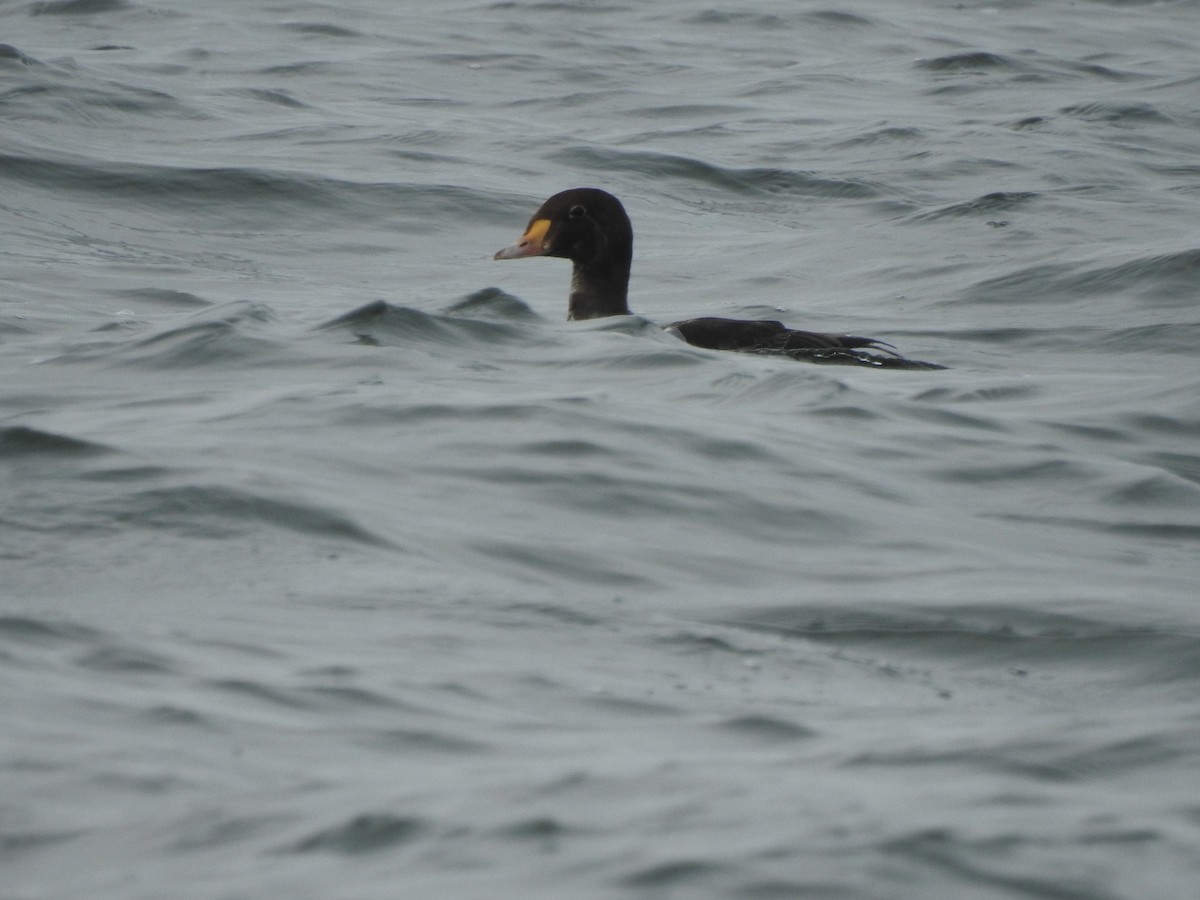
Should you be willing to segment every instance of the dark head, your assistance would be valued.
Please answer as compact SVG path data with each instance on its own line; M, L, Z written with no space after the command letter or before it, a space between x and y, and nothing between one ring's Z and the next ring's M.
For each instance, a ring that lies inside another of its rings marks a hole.
M632 227L623 206L615 196L595 188L578 188L561 192L546 200L532 217L525 232L517 242L495 254L495 259L510 259L537 256L563 257L572 260L573 271L568 318L583 319L629 314L627 293L632 253Z

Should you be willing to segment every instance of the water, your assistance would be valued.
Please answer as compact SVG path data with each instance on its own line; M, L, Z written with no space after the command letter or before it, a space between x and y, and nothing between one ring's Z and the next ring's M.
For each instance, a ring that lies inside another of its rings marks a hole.
M0 278L0 452L4 602L0 612L0 858L5 898L309 897L1189 898L1200 875L1200 577L1198 75L1195 3L560 3L342 4L49 0L0 8ZM568 268L561 261L491 262L548 194L576 185L602 186L624 198L637 232L631 306L644 317L565 323ZM689 349L653 325L702 314L776 317L799 327L877 336L947 371L884 372Z

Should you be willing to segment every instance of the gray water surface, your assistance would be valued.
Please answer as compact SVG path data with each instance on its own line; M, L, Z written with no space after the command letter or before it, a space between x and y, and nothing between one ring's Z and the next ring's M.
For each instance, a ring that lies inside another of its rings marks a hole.
M0 6L0 712L0 867L4 898L1100 898L1193 898L1200 879L1200 165L1200 7L1193 3L455 3L53 0ZM569 266L559 259L493 263L546 195L587 184L622 197L637 230L630 318L565 323ZM691 349L654 324L699 315L779 318L799 328L876 336L947 371L879 371Z

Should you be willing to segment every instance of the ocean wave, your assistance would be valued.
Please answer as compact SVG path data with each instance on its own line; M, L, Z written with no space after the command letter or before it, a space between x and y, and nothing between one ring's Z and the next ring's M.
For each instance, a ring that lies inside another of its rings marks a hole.
M263 327L274 320L274 312L267 305L245 301L206 307L188 317L181 325L176 321L156 326L137 320L117 320L93 330L93 334L105 335L104 339L92 338L77 342L42 363L67 364L89 362L101 362L114 366L130 365L155 369L191 368L222 364L233 360L254 365L270 364L284 359L291 361L294 357L281 340L266 334ZM159 300L164 294L153 290L148 297ZM168 295L172 301L181 299L173 292ZM185 294L183 305L192 305ZM141 298L148 295L138 292L134 296Z
M1015 304L1044 303L1049 298L1091 298L1103 295L1126 294L1156 306L1192 306L1197 296L1197 284L1200 277L1200 248L1188 248L1169 252L1146 254L1117 264L1095 261L1065 262L1039 264L979 282L964 292L963 299L971 303L990 304Z
M1149 102L1129 103L1117 103L1109 101L1095 101L1087 103L1070 105L1062 108L1058 111L1063 115L1088 121L1140 127L1150 123L1174 124L1174 119Z
M262 492L216 484L184 484L172 487L159 487L130 492L106 503L105 518L115 525L173 532L182 536L212 539L227 539L249 534L264 526L333 541L354 543L397 550L393 542L368 530L344 514L312 502L304 502L294 497L283 499L270 496Z
M608 172L619 172L660 181L665 179L717 188L748 196L806 196L833 199L876 199L885 192L880 185L865 180L848 177L833 177L812 172L766 167L739 168L723 166L697 158L657 152L590 145L584 145L557 151L551 155L555 160L582 170Z
M289 231L316 231L327 227L331 219L342 222L348 213L354 218L391 217L397 207L405 207L410 214L435 219L451 207L470 207L500 217L509 207L472 190L452 185L365 182L266 167L192 167L148 164L46 153L0 151L0 180L9 179L57 197L100 197L119 202L126 208L155 209L169 216L187 217L193 228L196 222L219 223L221 229L286 225ZM418 224L393 223L393 228L427 231L428 223Z
M1029 67L1010 56L986 51L975 50L961 52L949 55L918 60L916 64L918 68L937 73L981 72L1000 71L1026 71Z
M31 15L58 15L69 16L78 15L87 16L128 10L136 7L125 0L46 0L30 4L29 11Z
M35 458L39 463L54 457L74 458L101 455L111 452L111 448L97 443L21 425L0 427L0 459Z
M283 849L293 853L329 852L352 856L378 852L396 852L398 848L410 843L423 836L428 830L430 824L419 818L382 813L361 813L339 824L318 830L298 839Z
M451 306L452 315L438 314L376 300L318 326L321 331L347 331L353 334L358 342L378 346L418 345L424 347L439 345L459 346L536 343L537 335L523 321L533 316L528 307L517 299L499 292L476 295ZM485 318L466 317L462 313L489 316Z
M1102 657L1112 679L1160 684L1193 679L1200 670L1200 634L1138 622L1136 613L1123 622L1064 612L1046 612L1030 606L979 604L923 608L917 603L894 607L876 603L860 602L850 606L819 605L763 607L739 611L736 616L719 620L723 623L865 652L969 663L973 666L999 666L999 672L1022 675L1033 669L1089 669Z
M909 217L909 221L935 221L945 218L993 214L999 212L1006 212L1023 206L1039 197L1039 193L1026 191L1013 191L1011 192L992 192L970 200L956 202L936 209L918 213Z
M12 63L17 63L23 66L30 66L36 64L36 60L28 56L17 48L9 44L4 43L0 43L0 65L6 65ZM8 96L8 92L0 93L0 103Z

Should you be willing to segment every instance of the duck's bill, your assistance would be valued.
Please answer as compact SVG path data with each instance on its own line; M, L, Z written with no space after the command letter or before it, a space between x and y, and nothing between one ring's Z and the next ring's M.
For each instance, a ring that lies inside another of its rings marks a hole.
M522 258L547 254L550 248L546 240L546 235L551 223L549 219L536 219L530 225L526 232L513 244L497 252L493 258L497 260Z

